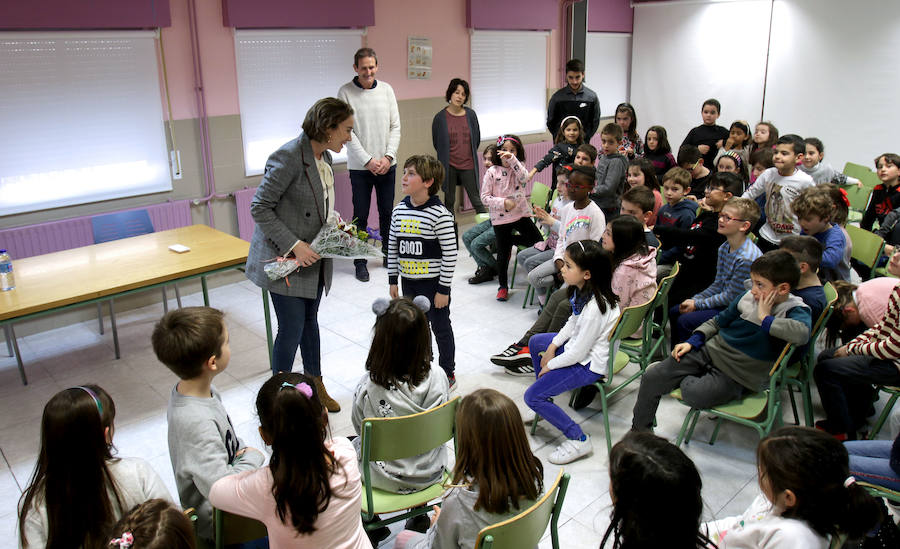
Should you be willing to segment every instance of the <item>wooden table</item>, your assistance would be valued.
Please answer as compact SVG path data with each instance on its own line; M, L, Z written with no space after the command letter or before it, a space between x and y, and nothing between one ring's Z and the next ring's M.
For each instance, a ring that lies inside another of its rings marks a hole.
M23 383L28 383L12 325L16 322L92 303L109 302L111 311L113 298L179 281L200 277L205 305L209 304L206 276L218 272L243 267L249 251L248 242L204 225L192 226L159 232L12 261L16 286L12 291L0 292L0 324L5 328L10 352L15 354ZM182 244L191 248L187 253L175 253L167 248L173 244ZM116 326L113 319L112 326L117 359L119 354Z

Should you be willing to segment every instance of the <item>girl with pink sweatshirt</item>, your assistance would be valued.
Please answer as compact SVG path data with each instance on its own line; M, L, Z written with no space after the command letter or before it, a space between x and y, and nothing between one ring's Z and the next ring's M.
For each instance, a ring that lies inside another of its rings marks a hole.
M497 265L499 284L497 301L506 301L508 297L508 266L513 245L530 246L542 239L540 232L530 218L532 214L525 187L528 172L522 163L525 159L525 152L520 137L511 135L500 135L497 141L497 148L492 155L492 165L485 173L481 189L481 200L489 210L491 223L496 237L497 257Z

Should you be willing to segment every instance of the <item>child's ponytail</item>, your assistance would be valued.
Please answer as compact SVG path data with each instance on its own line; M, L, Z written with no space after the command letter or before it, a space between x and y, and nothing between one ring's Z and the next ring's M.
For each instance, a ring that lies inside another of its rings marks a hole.
M850 477L845 481L847 506L846 510L838 515L838 528L840 532L847 535L849 539L860 539L874 528L873 517L878 517L878 524L886 518L883 513L879 501L874 498L861 486L856 483L854 477Z
M324 444L327 434L327 422L324 409L315 392L315 385L312 379L299 373L279 373L268 380L261 388L257 398L257 410L264 437L271 443L272 453L269 466L273 477L272 491L276 504L276 513L283 523L289 513L292 525L301 534L314 532L318 515L326 510L333 495L329 480L339 465Z

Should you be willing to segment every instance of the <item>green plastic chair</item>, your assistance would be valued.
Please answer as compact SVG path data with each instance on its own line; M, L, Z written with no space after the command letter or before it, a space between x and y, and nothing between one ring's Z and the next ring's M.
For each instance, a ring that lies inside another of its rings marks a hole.
M845 228L850 237L852 245L851 257L869 268L871 278L875 273L875 268L884 248L884 241L880 236L855 226L848 224Z
M680 264L676 261L670 273L660 281L649 313L644 323L641 338L634 338L630 337L623 339L620 345L620 350L624 352L633 360L640 364L641 369L646 369L661 347L665 353L669 348L665 327L668 323L669 308L668 295L680 268ZM654 321L655 311L661 308L660 319L658 323Z
M546 209L548 204L551 192L550 187L540 182L535 181L532 190L530 197L530 205L537 206ZM515 278L518 265L515 257L511 257L511 262L513 265L513 270L509 284L510 288L515 285ZM516 246L517 253L527 247L524 246ZM526 290L526 301L528 298L529 291ZM531 290L530 285L527 289Z
M601 397L601 405L608 452L611 451L611 439L608 414L608 399L612 397L623 388L640 377L645 371L641 368L614 387L612 385L613 379L630 361L630 357L624 352L618 349L618 343L626 336L632 334L641 328L641 324L647 316L655 300L649 300L644 304L626 308L622 310L616 324L609 337L609 343L610 351L608 361L608 374L600 381L594 383ZM536 415L531 427L531 434L535 435L537 424L541 418ZM569 404L572 405L580 389L573 391Z
M896 402L900 396L900 387L892 386L883 386L879 385L876 389L880 392L884 392L890 395L888 402L885 405L875 425L868 435L868 439L872 440L876 439L878 434L889 416Z
M708 412L717 416L717 422L709 442L710 446L714 444L723 420L729 420L755 429L761 438L765 437L772 429L775 424L781 422L781 412L782 408L780 395L786 367L794 351L794 346L789 343L784 348L771 369L768 389L725 404L708 409L691 408L684 421L675 444L680 446L681 442L689 443L701 412ZM680 388L670 394L687 406L683 401Z
M479 224L485 221L489 221L490 219L490 214L488 213L477 213L475 216L475 224Z
M823 332L832 313L837 299L837 292L829 281L823 288L828 303L816 321L811 334L809 343L806 353L798 361L787 368L785 378L795 423L799 425L799 418L792 387L797 387L801 394L803 400L804 416L806 426L814 427L811 394L810 388L813 380L813 371L816 362L815 351L815 343Z
M844 175L858 179L862 182L864 187L872 189L880 183L876 173L867 166L862 165L850 162L847 162L844 167L843 171Z
M219 509L213 509L215 544L216 549L223 549L227 545L244 543L263 538L268 535L265 525L257 520L223 511Z
M449 475L446 471L441 481L419 491L407 494L398 494L374 488L371 481L371 461L390 461L420 455L455 439L455 415L460 398L458 396L441 405L429 410L408 416L385 418L364 418L362 433L362 470L363 476L362 511L365 530L369 531L428 512L430 507L423 505L442 496ZM393 513L399 511L407 512L385 519L373 520L376 515L382 513Z
M885 498L896 504L900 504L900 492L863 481L857 480L856 484L864 488L868 493L874 497L880 497Z
M869 202L873 189L864 185L861 189L853 183L848 185L840 185L840 188L844 189L847 194L848 199L850 203L850 207L848 213L848 222L857 222L861 220Z
M553 549L559 549L558 528L558 522L570 478L570 475L560 470L553 484L535 504L514 517L499 523L483 528L479 533L474 545L475 549L515 549L536 547L544 533L549 522L551 533L551 541Z

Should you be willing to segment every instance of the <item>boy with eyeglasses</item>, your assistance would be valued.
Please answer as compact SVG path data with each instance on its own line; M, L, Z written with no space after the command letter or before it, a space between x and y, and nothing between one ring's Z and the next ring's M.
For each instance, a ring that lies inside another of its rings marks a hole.
M679 149L676 161L678 165L688 171L691 175L691 184L692 196L700 199L704 197L706 187L712 176L711 171L706 165L705 160L699 149L693 145L684 145Z
M762 255L761 251L747 235L759 219L760 211L755 201L746 198L732 197L724 205L718 215L718 233L727 239L718 249L715 280L707 288L671 308L670 315L673 344L687 340L696 328L725 309L739 296L745 291L745 282L750 276L750 267L754 260Z

